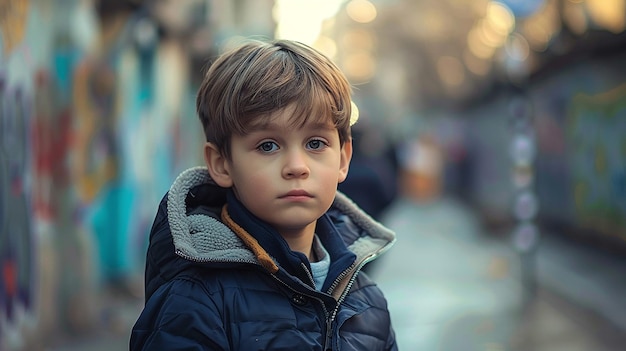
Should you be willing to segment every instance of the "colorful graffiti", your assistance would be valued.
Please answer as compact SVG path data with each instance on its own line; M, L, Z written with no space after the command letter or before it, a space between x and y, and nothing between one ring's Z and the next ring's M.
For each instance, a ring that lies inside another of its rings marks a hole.
M538 200L538 221L546 231L576 234L587 234L587 239L600 242L605 239L617 237L626 241L626 83L626 71L623 64L626 52L584 59L554 71L528 86L527 91L533 111L532 125L536 139L537 153L533 163L534 171L527 174L532 177ZM506 93L488 103L468 111L465 116L472 126L468 131L468 143L472 172L471 199L486 217L510 219L511 192L510 175L503 172L510 166L511 159L507 153L510 136L506 119L501 117L507 112Z
M580 94L574 97L569 111L567 129L569 147L571 151L571 170L575 209L581 225L607 234L618 235L626 240L626 83L604 93L592 95Z
M189 62L184 48L179 43L154 36L153 41L139 43L136 32L138 24L146 25L146 14L126 13L106 16L107 23L100 23L96 9L91 2L72 0L58 3L0 0L0 350L29 349L23 331L40 336L81 331L92 323L99 293L142 275L149 230L160 200L179 171L201 163L202 133L195 115L192 90L189 81Z
M74 122L74 136L72 174L75 181L78 204L81 214L79 220L94 237L96 262L100 279L107 279L113 275L122 275L124 269L129 269L122 262L125 258L124 251L125 231L119 229L120 218L128 209L121 207L117 184L119 177L119 139L116 129L119 119L117 107L119 106L117 86L118 80L112 60L91 55L87 55L75 64L72 78Z
M0 7L0 347L4 337L11 337L10 331L22 321L32 311L35 294L35 264L33 228L30 213L30 184L29 125L31 118L32 96L27 85L12 81L11 71L5 62L25 36L27 14L29 1L12 0L4 2Z
M0 182L2 186L0 196L0 280L0 327L4 326L0 331L17 323L21 317L20 313L27 313L32 309L34 294L34 264L33 229L30 212L29 141L29 126L32 102L31 96L21 88L9 85L5 80L0 85L0 108L1 112L0 125Z

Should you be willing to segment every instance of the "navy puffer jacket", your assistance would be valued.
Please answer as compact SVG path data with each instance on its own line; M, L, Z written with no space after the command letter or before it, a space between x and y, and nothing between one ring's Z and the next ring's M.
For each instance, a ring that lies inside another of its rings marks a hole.
M369 350L397 350L386 301L381 291L360 269L389 248L395 240L395 235L363 212L349 199L339 192L330 210L318 221L316 233L332 259L326 282L320 291L315 290L308 260L304 255L290 250L285 241L271 228L249 213L229 191L215 186L204 167L196 167L183 172L174 183L159 207L151 232L146 264L145 281L146 305L133 328L130 343L130 350Z

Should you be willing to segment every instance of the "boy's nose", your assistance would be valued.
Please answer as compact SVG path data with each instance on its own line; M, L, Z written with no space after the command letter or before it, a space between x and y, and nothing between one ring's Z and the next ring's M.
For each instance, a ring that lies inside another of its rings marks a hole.
M308 176L310 171L308 166L306 162L306 157L300 152L295 151L289 153L285 164L283 168L283 176L286 178L290 178Z

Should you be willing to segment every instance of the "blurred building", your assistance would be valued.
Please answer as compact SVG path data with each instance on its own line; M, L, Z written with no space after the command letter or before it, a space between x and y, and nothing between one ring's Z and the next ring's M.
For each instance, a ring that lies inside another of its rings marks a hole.
M622 63L626 54L626 2L622 0L432 1L353 0L345 2L337 16L327 22L326 35L336 39L335 57L357 87L355 98L361 109L368 111L375 124L396 143L408 145L419 159L415 143L433 137L441 149L444 167L439 176L444 181L441 190L461 196L478 209L486 222L506 231L530 215L546 231L581 233L586 239L599 244L605 240L622 245L626 236L626 207L624 203L624 148L626 131L624 101L626 69ZM428 176L413 173L415 186L423 187ZM519 156L526 153L529 159L521 162Z

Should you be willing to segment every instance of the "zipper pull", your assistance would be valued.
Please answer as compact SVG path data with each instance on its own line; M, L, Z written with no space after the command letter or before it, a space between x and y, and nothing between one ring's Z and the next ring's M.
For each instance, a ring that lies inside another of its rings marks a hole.
M324 351L332 351L332 337L333 339L332 330L332 325L334 318L335 313L333 313L333 316L328 319L327 320L327 327L325 339Z

